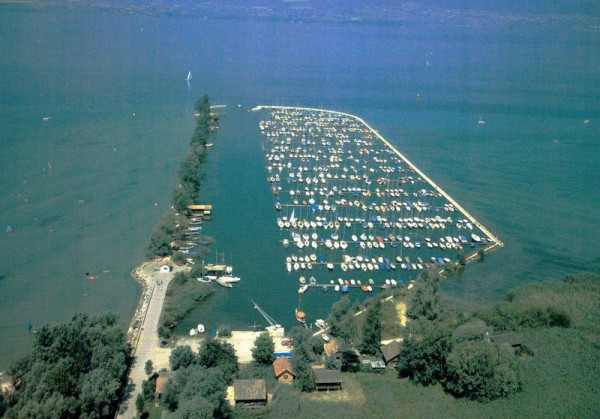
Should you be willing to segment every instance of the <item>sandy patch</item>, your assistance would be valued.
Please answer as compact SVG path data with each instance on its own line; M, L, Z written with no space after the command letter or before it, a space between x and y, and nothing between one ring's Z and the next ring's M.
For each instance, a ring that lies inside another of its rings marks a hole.
M406 313L407 307L405 302L399 302L395 305L399 320L402 327L406 327L407 322L407 318Z

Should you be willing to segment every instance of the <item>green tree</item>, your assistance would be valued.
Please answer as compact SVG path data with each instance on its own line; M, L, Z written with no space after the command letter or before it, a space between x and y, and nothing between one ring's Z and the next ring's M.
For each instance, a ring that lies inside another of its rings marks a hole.
M146 375L150 376L153 372L153 365L152 360L148 359L145 364L145 371Z
M432 278L428 276L423 276L423 280L418 284L412 298L411 311L411 316L415 318L422 318L428 320L434 320L441 316L442 307L438 293L439 289L439 279L437 276Z
M330 331L331 335L339 338L350 344L355 336L356 332L352 309L352 305L348 296L345 297L333 304L329 317Z
M108 417L113 415L126 383L127 369L131 362L130 349L123 332L116 324L116 316L110 315L91 317L85 314L78 314L68 323L51 327L45 326L36 334L31 353L27 356L11 365L7 373L19 384L11 398L11 404L5 413L7 417Z
M441 380L445 377L446 369L446 358L452 348L452 326L438 321L435 322L423 320L418 320L410 323L409 329L410 331L409 335L405 338L399 354L398 369L400 376L408 376L412 381L426 385L433 384Z
M173 372L181 368L186 368L198 362L198 357L189 346L178 346L172 350L171 354L169 358L169 363Z
M140 418L145 412L145 402L144 398L141 393L139 393L136 398L136 409Z
M519 367L514 356L496 345L482 341L466 341L456 345L452 350L447 359L447 378L445 382L446 389L458 397L463 397L482 402L486 402L511 395L520 389Z
M226 382L230 383L238 372L239 368L236 354L232 345L226 342L222 342L217 339L207 339L201 344L200 351L198 360L198 364L208 368L219 367L223 372L223 376Z
M295 353L291 359L291 363L293 368L296 375L294 382L294 386L303 392L309 392L314 391L316 387L315 383L315 379L314 372L310 365L310 360L305 354L301 353Z
M371 304L367 310L365 320L363 324L363 328L362 339L360 347L361 352L372 355L374 355L378 353L381 342L381 335L382 331L381 320L381 304L380 300L377 300Z
M268 331L265 331L258 336L255 341L254 347L252 349L252 356L255 362L260 365L271 365L275 359L274 351L275 349L275 345L273 339Z

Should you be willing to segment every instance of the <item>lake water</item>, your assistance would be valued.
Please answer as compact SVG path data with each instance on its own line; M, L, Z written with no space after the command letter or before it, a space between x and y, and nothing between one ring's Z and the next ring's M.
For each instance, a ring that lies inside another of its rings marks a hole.
M12 225L14 233L0 235L0 371L30 347L29 321L36 327L69 320L75 312L115 312L127 326L141 292L129 272L144 259L144 249L155 223L168 207L177 169L194 126L193 105L206 92L213 103L227 105L205 166L206 176L200 199L215 206L213 221L205 224L205 232L216 239L209 263L221 252L243 282L233 290L218 290L209 303L192 314L181 330L200 321L211 327L223 324L246 328L264 322L249 302L253 299L287 328L294 324L293 309L297 303L297 282L286 274L264 162L258 126L260 115L246 111L259 103L322 107L356 114L367 121L504 242L505 248L489 256L483 264L471 264L464 275L443 286L465 306L499 300L509 288L532 282L554 281L581 271L600 271L600 258L594 244L599 241L600 151L600 56L597 30L545 30L542 25L472 29L448 25L429 27L426 20L409 25L302 23L129 15L107 12L12 7L2 8L0 24L0 226ZM311 318L323 317L339 295L307 294L302 304ZM190 69L194 78L189 88L184 79ZM99 276L96 281L86 280L86 273Z

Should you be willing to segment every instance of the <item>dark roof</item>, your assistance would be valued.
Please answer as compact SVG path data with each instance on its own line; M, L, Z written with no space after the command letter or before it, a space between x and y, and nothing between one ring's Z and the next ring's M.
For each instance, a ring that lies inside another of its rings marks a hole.
M501 333L503 334L490 335L490 340L495 343L498 344L507 344L511 346L520 346L521 344L521 340L512 333Z
M337 384L342 382L342 376L340 371L327 369L314 369L315 379L315 384Z
M266 385L266 381L263 379L247 379L245 380L234 380L233 384L235 400L264 400L267 398Z
M280 357L282 358L277 358L273 363L274 374L276 378L278 378L286 371L292 375L295 376L291 363L288 358Z
M388 344L384 345L383 344L380 348L381 351L384 359L386 363L392 360L398 356L400 351L400 342L396 341L393 341Z

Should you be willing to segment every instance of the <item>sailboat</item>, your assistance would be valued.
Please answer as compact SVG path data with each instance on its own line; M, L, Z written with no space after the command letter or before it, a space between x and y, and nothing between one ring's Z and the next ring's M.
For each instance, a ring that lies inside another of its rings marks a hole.
M478 122L479 125L485 125L486 123L487 122L483 119L482 114L480 114Z
M186 81L189 82L192 80L192 75L191 71L188 71L187 78L186 76Z

